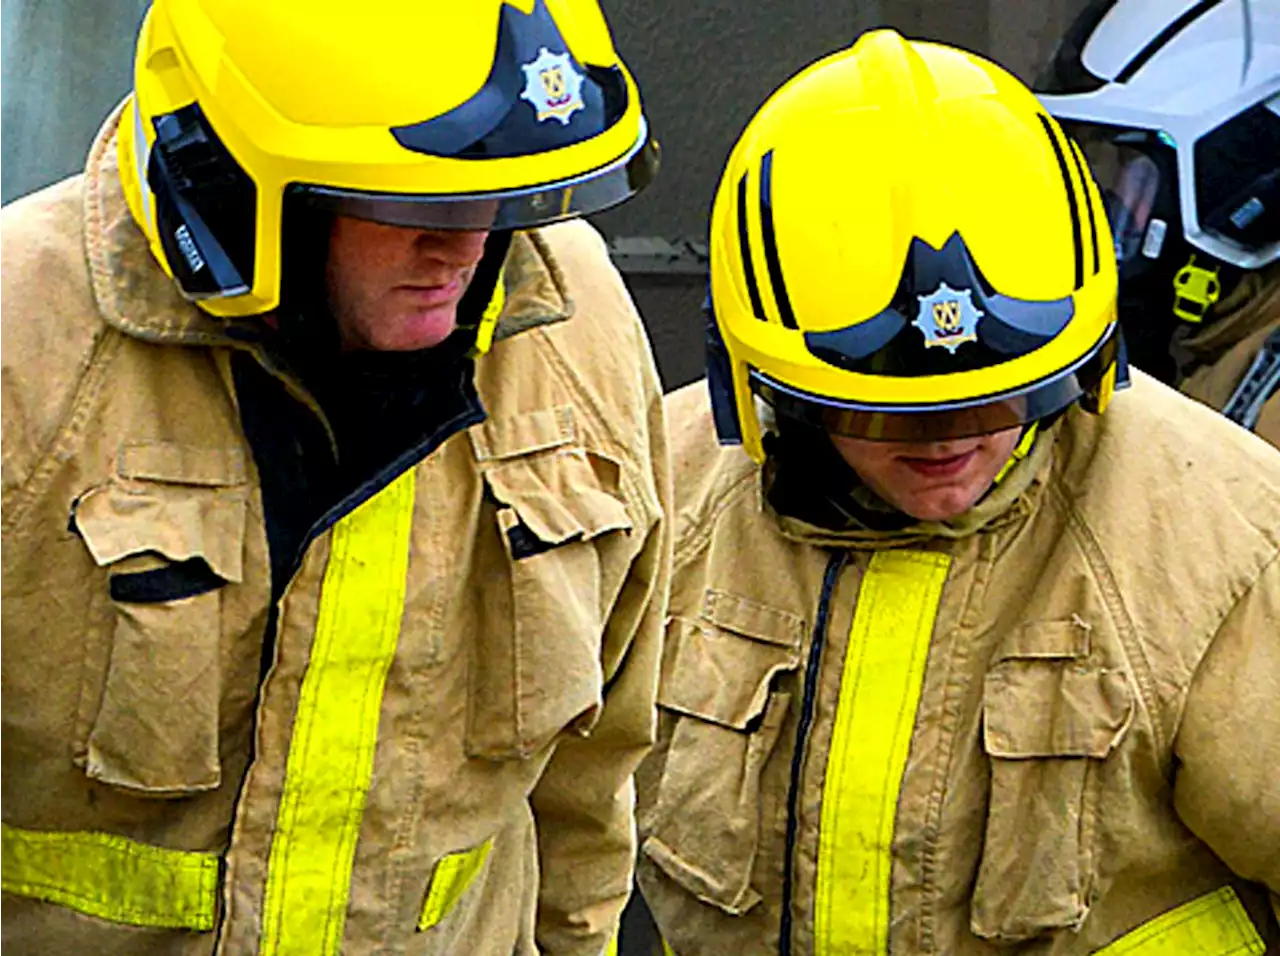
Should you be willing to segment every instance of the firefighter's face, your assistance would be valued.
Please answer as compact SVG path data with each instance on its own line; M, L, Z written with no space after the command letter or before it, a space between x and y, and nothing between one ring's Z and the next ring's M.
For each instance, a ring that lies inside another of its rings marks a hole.
M904 513L921 520L944 520L957 516L970 508L990 489L997 475L1011 456L1022 434L1021 426L985 435L932 442L898 442L876 441L831 435L833 444L866 485L882 499Z
M326 274L329 296L345 348L402 351L426 348L440 344L457 326L457 306L472 279L483 254L487 232L412 229L339 216L333 221Z

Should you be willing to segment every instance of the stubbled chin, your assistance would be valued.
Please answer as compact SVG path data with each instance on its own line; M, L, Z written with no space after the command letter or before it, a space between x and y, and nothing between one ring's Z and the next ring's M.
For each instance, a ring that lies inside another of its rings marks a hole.
M402 314L390 326L382 325L369 330L366 336L370 347L381 350L394 351L410 351L434 347L442 343L457 328L456 305L441 307Z

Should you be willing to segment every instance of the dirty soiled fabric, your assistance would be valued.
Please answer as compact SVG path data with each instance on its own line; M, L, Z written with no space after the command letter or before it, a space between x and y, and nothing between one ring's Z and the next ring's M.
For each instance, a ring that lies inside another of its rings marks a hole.
M1280 455L1209 410L1138 373L1101 418L1071 409L974 509L954 520L874 528L822 523L822 508L779 509L770 469L754 465L738 448L717 446L703 382L667 397L676 481L676 555L660 690L658 744L639 770L640 886L664 937L676 956L876 954L1239 954L1280 946L1275 907L1280 880L1280 793L1274 771L1280 745Z
M121 954L366 953L599 956L631 889L634 854L632 771L650 744L670 548L666 431L657 377L640 321L597 233L580 221L515 236L503 262L505 303L490 352L479 359L410 365L433 380L394 395L370 382L360 402L320 395L257 320L219 321L185 301L151 257L120 193L112 116L94 146L85 172L3 210L3 943L15 952ZM360 424L380 409L395 421Z

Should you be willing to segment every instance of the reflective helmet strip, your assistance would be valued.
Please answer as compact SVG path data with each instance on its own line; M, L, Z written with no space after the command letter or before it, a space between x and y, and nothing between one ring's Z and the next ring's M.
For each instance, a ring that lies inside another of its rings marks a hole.
M861 583L844 665L823 792L815 900L815 956L833 956L840 953L885 953L887 949L892 842L898 799L938 606L951 561L948 555L919 551L885 551L874 554Z
M403 610L415 492L415 476L412 468L335 525L321 595L317 627L301 691L275 833L270 854L261 943L261 951L279 956L320 956L339 953L342 944L354 856L372 772L385 681L397 647Z

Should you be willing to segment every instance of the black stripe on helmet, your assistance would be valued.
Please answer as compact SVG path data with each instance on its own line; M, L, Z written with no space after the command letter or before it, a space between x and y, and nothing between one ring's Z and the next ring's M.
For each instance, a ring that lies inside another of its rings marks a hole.
M1038 115L1053 149L1066 189L1073 230L1074 256L1074 288L1078 290L1083 284L1083 254L1082 227L1077 198L1066 159L1052 124L1045 114Z
M1079 177L1085 205L1088 213L1093 255L1093 274L1097 275L1100 269L1100 256L1097 226L1093 202L1093 196L1089 188L1090 180L1092 176L1078 144L1068 136L1068 140Z
M769 150L761 159L759 200L764 251L769 275L781 322L784 327L791 329L798 329L798 325L790 302L782 272L776 241L772 210L771 193L771 178L773 151Z
M738 183L737 210L737 223L739 246L745 280L753 314L760 320L766 320L764 309L753 265L747 218L747 176L745 172Z

